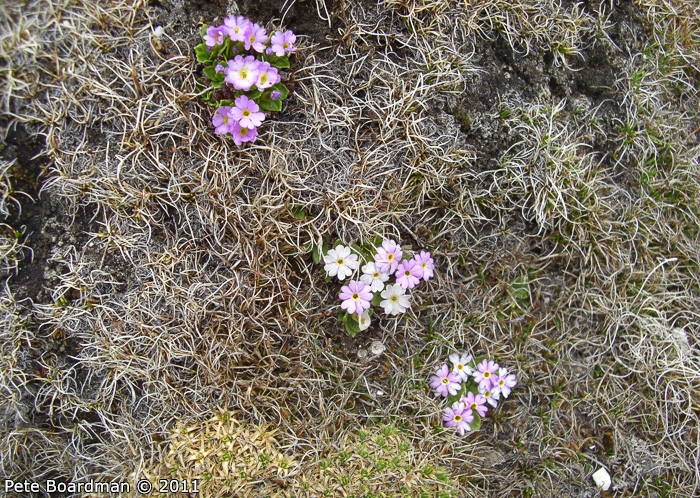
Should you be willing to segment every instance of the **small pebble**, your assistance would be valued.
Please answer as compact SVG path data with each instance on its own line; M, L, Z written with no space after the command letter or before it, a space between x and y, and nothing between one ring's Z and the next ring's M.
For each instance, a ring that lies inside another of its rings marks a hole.
M611 478L608 472L605 468L601 468L591 475L597 487L601 488L604 491L608 491L611 485Z

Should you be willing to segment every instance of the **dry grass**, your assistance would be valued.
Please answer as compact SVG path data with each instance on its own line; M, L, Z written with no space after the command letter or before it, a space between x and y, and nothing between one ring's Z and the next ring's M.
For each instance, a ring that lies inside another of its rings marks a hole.
M443 468L458 496L592 495L591 472L606 465L619 496L662 495L691 496L698 491L699 275L698 14L687 2L640 1L653 35L644 49L627 55L608 35L614 5L602 2L597 12L555 2L488 2L387 1L373 9L348 1L334 15L340 29L329 48L304 40L291 76L296 88L279 119L267 121L256 144L241 149L211 133L210 111L198 101L190 34L168 31L158 40L145 2L121 0L106 2L9 2L0 16L3 111L44 138L53 173L42 188L77 210L82 205L96 209L89 245L53 251L63 268L49 304L31 304L5 290L0 301L2 419L0 449L4 478L122 479L168 467L168 451L191 447L174 427L203 438L222 405L236 411L236 431L276 427L272 453L291 457L313 493L344 494L317 466L326 460L329 473L355 487L362 483L334 459L368 433L374 442L382 423L395 425L410 446L410 465ZM516 92L504 96L474 128L504 130L512 141L498 157L480 158L450 110L480 70L472 62L475 35L489 40L502 35L515 51L531 56L551 47L555 65L576 70L595 47L618 52L625 66L616 84L615 114L585 98L565 102L546 95L532 102ZM382 319L350 346L339 343L336 290L303 247L325 235L359 243L381 234L433 251L438 271L405 318ZM425 386L434 366L456 350L490 355L517 372L521 383L477 433L464 439L440 428L440 405ZM15 268L21 237L0 238L5 270ZM387 347L383 354L359 360L355 350L377 339ZM381 496L413 471L397 466L398 473L371 491ZM10 196L5 164L0 171L1 215ZM262 443L248 448L254 457L262 451ZM202 468L188 468L187 476L202 475ZM265 492L286 492L271 482ZM320 21L330 17L317 2Z

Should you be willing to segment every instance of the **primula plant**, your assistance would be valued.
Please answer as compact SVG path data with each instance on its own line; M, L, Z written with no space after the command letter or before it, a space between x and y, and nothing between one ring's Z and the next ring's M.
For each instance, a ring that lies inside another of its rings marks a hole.
M411 296L406 292L417 286L421 280L426 281L433 277L434 269L434 262L429 252L423 251L411 257L410 246L400 246L393 240L377 238L361 247L355 244L346 247L338 240L332 248L327 248L325 243L313 250L313 258L316 263L325 262L324 269L328 277L336 277L342 281L350 277L349 283L341 287L339 296L341 310L338 317L351 337L368 328L374 313L372 306L380 306L387 315L399 315L411 307ZM351 278L361 268L359 279Z
M436 368L436 374L431 377L429 386L435 390L435 396L446 397L447 405L442 418L446 427L454 427L457 432L462 435L469 431L478 430L481 424L481 420L486 414L488 410L488 405L495 409L501 396L506 399L517 382L515 375L509 373L507 369L501 367L494 361L486 359L474 360L471 355L460 355L455 353L448 356L452 369L446 363Z
M223 26L202 26L202 43L194 48L199 62L205 64L204 72L205 78L202 97L216 109L212 121L216 134L231 134L236 145L255 141L258 127L265 119L264 111L281 111L283 99L289 95L289 89L281 82L282 76L279 70L291 67L288 55L296 51L296 35L290 31L277 31L270 37L264 28L239 15L225 18Z

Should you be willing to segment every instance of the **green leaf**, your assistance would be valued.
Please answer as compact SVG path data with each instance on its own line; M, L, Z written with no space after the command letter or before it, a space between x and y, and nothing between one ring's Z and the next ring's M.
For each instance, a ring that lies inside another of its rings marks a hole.
M268 111L278 111L278 112L282 110L282 105L281 100L275 100L265 99L261 98L257 103L261 109Z
M314 263L318 264L322 261L323 255L323 246L320 246L314 245L313 249L312 256Z
M206 43L201 43L203 44L198 45L194 48L195 52L198 62L203 63L207 63L212 61L210 53L207 50Z
M300 209L293 212L293 217L299 220L303 220L307 219L308 215L301 209Z
M254 100L257 102L257 98L258 100L262 94L257 88L252 88L251 90L244 92L244 96L245 94L249 99Z
M526 276L520 276L514 280L511 285L511 295L513 299L517 302L522 304L526 304L529 299L530 295L529 284L526 280Z
M211 49L210 56L210 60L215 61L220 53L226 54L227 47L230 46L230 41L228 37L225 37L224 42L219 45L214 45Z
M224 48L221 52L221 54L226 61L234 59L236 55L244 54L245 52L244 44L241 42L235 42L226 35L224 46Z
M351 243L350 246L350 247L356 254L357 255L362 257L364 254L363 250L359 245L355 243Z
M203 72L212 82L216 79L218 72L217 74L215 66L208 66L204 68Z
M207 28L210 26L206 24L203 24L201 30L201 36L203 40L207 32Z
M473 412L474 419L470 424L471 429L472 431L476 431L480 429L481 423L481 418L478 414L478 413Z
M272 91L276 90L280 92L280 100L282 100L286 98L289 94L289 90L285 85L281 83L274 84L271 88L267 89L265 93L271 95Z
M273 66L280 69L286 69L290 67L289 59L285 56L264 55L262 60L269 62Z
M371 301L371 305L374 306L379 306L382 300L381 293L379 292L375 292L377 293L373 293L373 298Z
M347 314L346 312L346 316L343 322L346 332L349 336L353 338L360 332L359 325L353 314Z

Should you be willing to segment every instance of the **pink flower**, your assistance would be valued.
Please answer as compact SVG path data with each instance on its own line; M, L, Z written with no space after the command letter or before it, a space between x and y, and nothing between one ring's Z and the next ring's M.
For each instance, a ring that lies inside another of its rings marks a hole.
M224 24L232 41L244 42L246 37L247 32L251 25L249 20L242 16L231 16L224 19Z
M430 252L422 251L421 250L420 254L414 256L414 260L419 264L422 270L422 278L426 281L433 277L434 263Z
M261 27L256 23L251 25L246 34L244 41L245 49L248 50L252 47L256 52L261 53L265 50L264 44L268 39L267 35L264 28Z
M256 85L259 90L262 91L280 82L281 78L278 72L277 68L272 67L268 62L260 62L258 68L259 66L260 73Z
M231 128L231 132L236 145L240 145L244 142L254 142L257 136L257 128L248 129L250 128L241 127L240 123L234 121L234 122Z
M419 282L423 274L420 265L415 259L402 261L398 266L398 268L395 274L396 278L396 282L404 288L408 288L409 289L415 287Z
M296 42L296 37L293 32L289 30L283 33L279 31L275 32L271 39L272 45L270 49L276 56L284 56L286 51L286 53L294 52L297 48L292 45Z
M477 371L474 372L474 378L480 389L490 389L496 376L495 375L499 368L498 364L491 360L484 360L477 365Z
M450 407L446 408L443 417L446 427L455 427L458 433L462 436L464 435L466 431L471 431L470 421L471 423L474 418L471 410L465 408L459 403L454 403L450 409Z
M215 134L225 134L231 132L231 128L235 122L230 113L231 109L229 106L220 106L212 118L212 122L215 127Z
M393 240L384 240L381 247L378 248L375 257L375 263L380 272L390 274L396 271L403 254L401 249Z
M449 367L446 364L441 367L436 367L436 375L431 376L430 386L436 391L434 395L446 397L449 395L456 395L461 386L460 382L460 378L458 374L450 371Z
M250 129L255 127L260 126L265 117L264 113L259 112L259 106L251 99L242 94L239 98L235 99L235 107L231 109L230 113L233 118L240 123L241 127Z
M494 386L498 387L504 398L508 397L512 389L517 383L516 377L512 374L508 374L508 370L504 368L500 368L498 372L498 377L494 381Z
M351 280L348 285L341 288L340 299L343 300L341 307L351 314L362 314L364 310L369 309L373 295L367 286L363 283L355 280Z
M247 91L258 81L259 73L259 62L252 56L245 56L237 55L234 59L228 61L228 66L225 70L225 81L230 84L236 89L240 90Z
M212 47L223 44L224 38L227 33L224 26L209 26L206 31L206 35L203 37L207 47Z
M478 416L484 417L488 410L487 406L485 405L486 399L483 395L479 394L474 395L473 393L469 392L466 396L462 396L460 402L464 404L465 408L471 410L475 411L480 415Z

